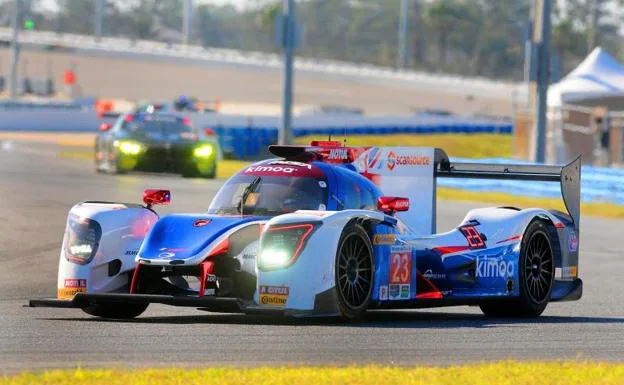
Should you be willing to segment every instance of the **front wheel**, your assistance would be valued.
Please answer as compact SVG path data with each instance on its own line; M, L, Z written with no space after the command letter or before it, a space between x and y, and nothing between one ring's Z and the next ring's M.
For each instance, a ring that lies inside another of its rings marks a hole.
M339 311L342 317L349 320L359 318L366 310L370 301L373 284L373 255L372 246L368 235L364 228L355 222L351 222L344 229L340 238L336 255L335 274Z
M93 316L110 319L130 319L135 318L142 314L147 308L149 304L129 304L119 303L117 304L98 304L82 308L83 311L88 314Z
M542 314L549 302L554 282L554 258L551 242L546 223L540 220L534 220L527 228L523 237L519 260L518 276L520 293L519 298L514 300L485 302L479 305L486 317L536 317Z

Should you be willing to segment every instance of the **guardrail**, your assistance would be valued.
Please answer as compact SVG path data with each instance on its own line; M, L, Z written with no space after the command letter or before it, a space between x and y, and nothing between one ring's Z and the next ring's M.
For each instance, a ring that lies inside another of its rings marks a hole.
M281 56L269 53L218 48L203 47L194 45L175 44L146 40L132 40L123 38L105 37L98 40L93 36L73 34L64 34L42 31L21 31L18 39L21 44L56 50L96 51L102 53L149 57L159 56L184 60L204 61L269 68L281 68L282 64ZM475 92L491 93L508 95L519 87L518 83L495 81L484 78L472 78L415 71L398 71L392 68L330 60L324 60L296 57L294 64L296 70L343 76L351 76L361 78L369 78L441 86L453 86L445 90L451 92L469 89ZM10 28L0 28L0 40L10 41L12 34Z
M323 137L342 135L422 134L449 133L491 133L512 134L512 122L497 122L485 119L452 117L424 116L398 117L377 117L334 115L311 115L295 117L293 124L293 136L323 135ZM269 144L277 143L279 117L231 115L212 113L187 113L195 126L200 128L211 127L219 136L223 152L235 158L253 158L264 152ZM96 132L100 121L92 108L53 103L38 105L30 103L7 103L0 103L0 131Z
M438 180L438 186L457 188L471 191L508 193L514 195L553 198L561 199L561 191L558 183L546 182L524 182L520 181L498 180L463 179L442 178ZM588 166L582 166L581 181L581 200L586 203L599 202L605 202L624 205L624 169L617 169ZM503 159L481 159L480 162L485 162L501 164L508 163L518 163L533 164L530 162L521 162L517 160ZM465 162L474 162L475 159L452 158L452 161Z

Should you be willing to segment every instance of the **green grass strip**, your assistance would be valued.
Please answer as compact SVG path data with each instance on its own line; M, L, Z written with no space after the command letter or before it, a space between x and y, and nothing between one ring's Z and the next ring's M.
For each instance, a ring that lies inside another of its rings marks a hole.
M504 362L473 364L445 367L386 367L382 366L346 367L305 367L182 369L95 369L55 370L38 373L26 373L0 378L0 385L142 385L165 384L202 385L208 384L233 385L251 384L256 385L309 385L313 384L330 385L340 384L357 385L407 385L411 384L434 385L561 385L620 385L624 383L624 364L592 362L528 362L502 361Z

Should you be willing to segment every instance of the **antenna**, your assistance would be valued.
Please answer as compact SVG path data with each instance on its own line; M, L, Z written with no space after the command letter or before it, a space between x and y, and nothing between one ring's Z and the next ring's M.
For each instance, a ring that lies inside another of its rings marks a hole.
M346 147L347 141L347 128L348 127L344 126L344 147Z

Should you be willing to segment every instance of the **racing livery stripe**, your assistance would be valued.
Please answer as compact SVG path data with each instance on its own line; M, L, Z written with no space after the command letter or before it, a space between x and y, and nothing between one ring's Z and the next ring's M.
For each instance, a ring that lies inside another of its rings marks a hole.
M434 247L433 250L439 252L441 256L442 255L464 251L469 249L469 246L442 246L438 247Z
M517 235L512 237L496 242L498 243L496 244L506 243L504 242L519 240L521 237L521 235Z

